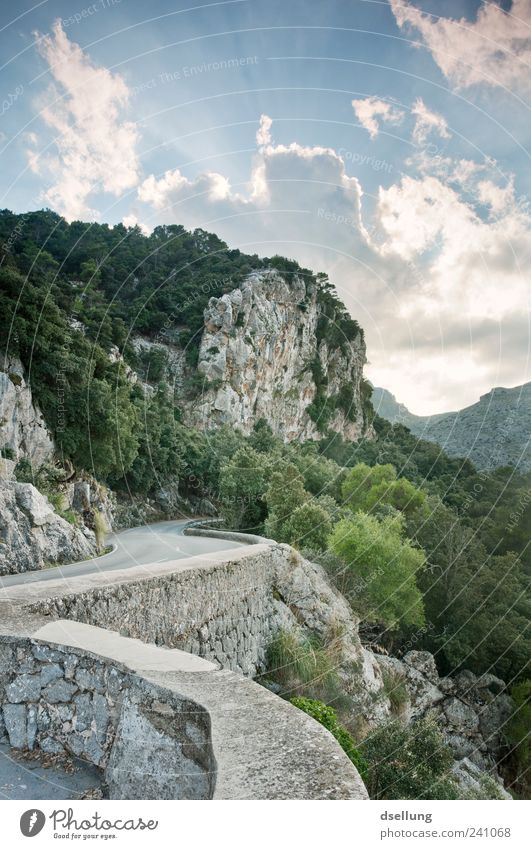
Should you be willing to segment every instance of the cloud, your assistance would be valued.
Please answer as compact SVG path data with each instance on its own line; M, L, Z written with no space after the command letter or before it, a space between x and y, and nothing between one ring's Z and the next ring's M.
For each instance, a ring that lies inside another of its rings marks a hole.
M510 12L505 12L498 4L491 2L481 4L475 21L471 22L465 18L457 20L424 13L411 3L403 0L390 0L391 9L400 28L417 31L439 67L448 80L458 87L464 88L477 84L515 88L529 88L531 84L531 3L527 0L513 0Z
M441 115L428 109L421 98L417 98L411 111L415 118L415 124L413 132L413 140L417 143L421 145L425 143L429 135L433 132L446 139L450 138L446 119Z
M404 112L391 104L375 97L370 97L364 99L352 100L352 105L355 113L362 126L369 132L370 137L374 139L378 135L379 129L379 122L375 119L380 118L382 121L397 124L403 120Z
M76 43L70 41L57 20L51 34L39 38L38 50L47 63L53 80L41 116L45 122L56 134L54 141L57 153L41 158L38 166L34 155L31 159L30 167L48 171L53 183L45 193L44 200L68 220L92 218L97 214L88 204L91 194L102 191L118 196L138 183L139 166L136 148L138 133L133 123L121 119L119 115L128 102L128 89L123 78L94 63Z
M427 173L428 162L416 157L421 166L395 184L379 190L374 217L369 228L364 220L364 200L361 180L347 175L344 161L334 149L297 144L274 144L270 141L258 147L247 181L233 186L222 173L206 171L189 178L176 169L147 177L138 188L138 216L146 223L176 223L212 230L232 245L263 255L278 253L295 258L305 266L327 272L350 311L365 329L368 347L368 376L377 384L386 386L415 412L431 414L471 403L494 385L524 382L531 374L525 371L527 351L522 320L529 308L528 280L531 269L531 222L527 211L515 201L511 180L502 186L494 168L468 160L431 160L434 173ZM518 342L512 341L510 328L519 326Z
M137 225L145 235L149 235L150 229L144 224L140 221L134 213L124 216L122 220L123 225L128 228L133 228Z
M259 128L256 134L256 142L259 147L264 146L271 143L271 138L270 129L272 125L272 119L268 116L266 114L262 114L260 118L260 123Z

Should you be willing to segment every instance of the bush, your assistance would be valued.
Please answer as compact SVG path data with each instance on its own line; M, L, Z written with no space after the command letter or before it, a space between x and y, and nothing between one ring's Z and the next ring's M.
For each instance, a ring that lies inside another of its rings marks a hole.
M338 663L337 650L337 641L332 639L326 644L316 636L306 636L301 631L281 630L270 644L267 654L267 672L263 677L274 681L281 686L285 696L298 695L335 701L338 705L346 707L349 700L342 691L336 669Z
M108 532L108 528L103 514L99 510L95 509L93 511L93 521L96 540L96 544L98 552L102 552L104 544L105 537Z
M353 738L349 731L338 722L336 711L330 706L318 700L301 697L295 697L290 700L292 704L313 718L326 728L336 739L347 756L355 766L360 774L363 780L367 781L367 776L368 764L356 746Z
M393 670L389 669L382 672L383 687L384 691L390 702L392 712L396 715L400 715L404 706L408 702L409 696L406 684L406 678L404 674L397 670Z
M339 587L346 595L358 614L363 615L365 621L379 622L391 629L396 629L401 625L424 624L424 613L422 597L416 583L417 573L424 567L424 554L422 550L413 547L410 542L402 536L403 524L401 517L397 515L379 520L375 517L358 511L351 517L337 522L330 540L331 549L343 560L345 567Z
M287 537L287 541L298 548L304 545L317 551L326 549L327 541L332 529L330 514L318 503L308 502L299 506L285 525L285 533Z
M420 720L406 727L396 720L390 722L374 730L361 746L361 752L368 762L368 789L372 799L433 799L456 798L460 795L455 781L447 777L453 758L451 751L444 741L434 720L429 718Z
M522 794L525 798L529 798L529 774L531 766L531 680L525 680L515 685L511 690L511 695L514 705L514 712L507 726L507 737L512 749L512 760L514 764L514 786L518 793Z

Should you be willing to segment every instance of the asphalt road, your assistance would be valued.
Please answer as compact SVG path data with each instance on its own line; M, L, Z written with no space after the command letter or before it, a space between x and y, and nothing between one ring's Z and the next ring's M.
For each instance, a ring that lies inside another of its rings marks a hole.
M237 548L240 544L235 542L213 538L187 536L183 535L183 530L190 520L162 522L130 529L109 536L106 541L106 545L112 545L114 550L103 556L71 564L35 571L0 577L0 588L39 581L54 580L61 577L66 578L100 572L107 572L144 564L164 562L204 554L211 554L219 551Z

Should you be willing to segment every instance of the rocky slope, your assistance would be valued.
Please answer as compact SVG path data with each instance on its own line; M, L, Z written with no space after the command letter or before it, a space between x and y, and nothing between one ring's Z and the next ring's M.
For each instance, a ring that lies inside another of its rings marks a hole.
M6 356L0 353L0 451L2 455L16 461L22 458L28 459L32 466L39 467L53 455L53 441L38 407L33 402L31 390L25 379L23 367L18 359Z
M375 412L392 422L398 422L409 428L415 435L438 444L451 456L470 458L480 470L491 470L501 466L511 465L523 472L531 470L531 382L518 387L510 388L498 387L483 395L477 403L458 411L427 417L414 415L387 390L374 387L372 398Z
M504 788L496 766L504 751L503 731L512 712L512 703L507 694L504 682L492 675L477 676L469 671L463 671L454 676L440 678L433 657L429 652L411 650L401 659L372 652L362 646L359 634L359 623L348 603L338 591L332 588L322 567L301 558L296 566L277 574L277 588L283 603L299 625L326 641L334 634L337 669L343 689L351 699L353 723L369 729L395 717L407 725L429 715L434 716L440 731L454 754L453 775L463 789L480 791L487 776L494 780L499 797L511 798ZM391 697L401 690L401 699Z
M97 548L93 527L95 510L101 514L106 525L110 528L113 517L113 503L106 489L88 476L76 480L71 472L70 479L54 484L55 495L61 504L61 513L56 510L50 500L31 483L16 481L15 470L18 462L26 461L31 468L33 477L37 479L44 466L53 471L54 444L38 406L35 404L20 361L2 356L0 362L3 368L0 372L0 471L0 575L39 569L49 564L69 562L95 556ZM67 522L62 513L72 520Z
M43 568L48 564L74 561L92 557L96 552L95 535L87 529L74 526L57 514L50 502L32 484L6 480L1 480L0 485L0 575L23 572Z
M211 298L205 313L205 325L201 340L197 370L205 381L199 398L189 409L190 420L202 429L230 423L248 434L258 418L266 418L275 433L287 441L318 438L328 428L343 435L344 439L355 440L370 430L362 383L365 347L361 330L352 338L339 334L339 344L331 344L322 332L327 320L320 304L318 288L297 275L288 281L278 271L271 269L250 274L239 287L219 298Z

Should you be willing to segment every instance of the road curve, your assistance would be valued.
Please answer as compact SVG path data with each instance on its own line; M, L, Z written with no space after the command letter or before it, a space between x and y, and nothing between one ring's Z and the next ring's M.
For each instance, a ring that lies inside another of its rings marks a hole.
M166 521L133 528L109 535L105 544L113 546L113 550L105 555L87 560L40 570L0 577L0 587L5 587L60 578L67 578L99 572L106 572L144 564L157 563L186 558L198 555L237 548L242 544L233 541L204 537L184 536L183 531L190 520Z

